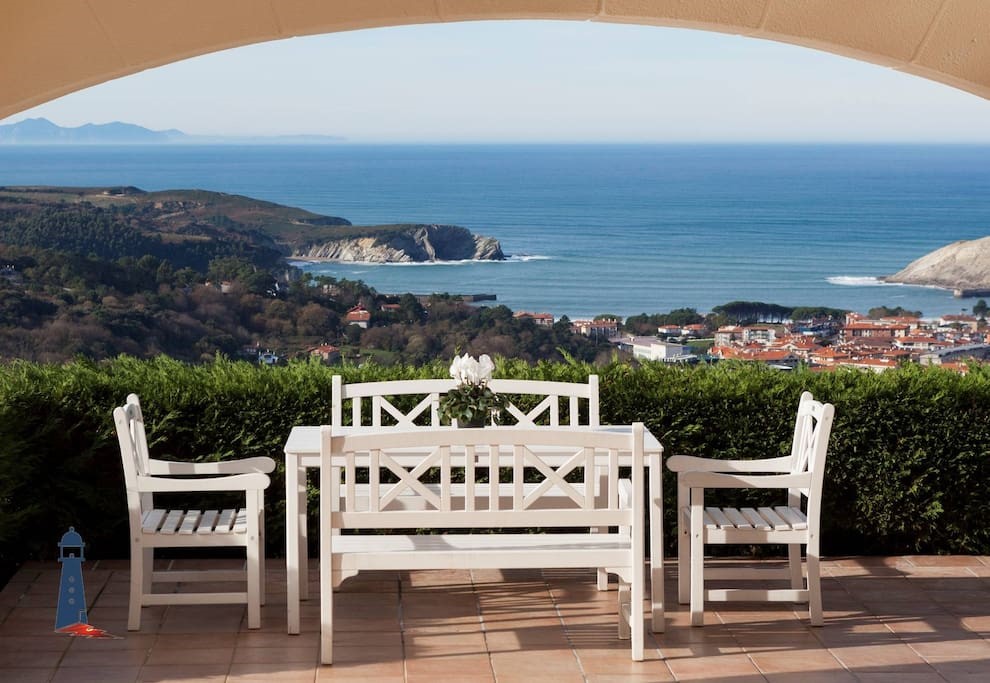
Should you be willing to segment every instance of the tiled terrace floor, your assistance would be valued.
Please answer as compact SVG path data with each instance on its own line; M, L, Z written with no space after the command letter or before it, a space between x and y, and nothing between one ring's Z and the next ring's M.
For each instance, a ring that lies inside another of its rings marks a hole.
M756 681L897 681L990 681L990 557L951 557L840 558L825 563L825 628L810 628L804 613L790 605L720 605L708 612L705 628L688 627L685 608L676 604L673 566L668 566L668 621L666 634L648 634L647 662L631 662L627 643L615 640L614 592L597 593L589 572L428 572L367 574L348 581L337 601L336 662L331 668L318 666L318 601L304 603L302 636L285 635L284 570L269 562L269 597L260 631L247 631L245 609L228 606L145 608L141 633L126 633L127 562L87 562L85 584L90 622L124 638L117 640L90 640L52 633L59 565L26 565L0 593L0 681L217 681L301 681L350 680L377 681L628 681L717 680L741 683Z

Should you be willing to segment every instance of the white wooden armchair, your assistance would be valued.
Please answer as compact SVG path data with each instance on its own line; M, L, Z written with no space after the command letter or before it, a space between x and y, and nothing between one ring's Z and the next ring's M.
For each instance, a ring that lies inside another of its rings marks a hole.
M129 516L131 560L128 630L140 630L141 607L148 605L247 603L249 628L260 628L260 606L264 601L264 490L269 484L268 474L276 465L271 458L259 457L233 461L209 463L169 462L150 458L140 403L136 395L130 394L124 405L114 409L113 415L121 451ZM203 547L207 546L243 546L246 550L246 571L153 571L154 549L161 547ZM155 493L206 493L210 492L243 492L244 504L239 508L204 510L168 509L154 506ZM165 581L246 581L247 592L153 593L153 583Z
M811 625L823 626L819 567L821 498L828 441L835 407L814 400L810 393L804 391L799 403L791 454L783 457L751 460L722 460L679 455L669 458L667 467L678 474L678 594L680 603L690 602L692 625L704 625L704 600L724 601L753 600L808 602ZM704 570L704 544L787 544L789 564L784 570L757 569L747 570L734 569ZM788 492L786 504L773 507L743 508L705 506L705 489L725 489L730 488L784 489ZM705 579L761 579L781 578L790 580L790 589L705 589ZM806 545L806 568L802 572L801 545Z

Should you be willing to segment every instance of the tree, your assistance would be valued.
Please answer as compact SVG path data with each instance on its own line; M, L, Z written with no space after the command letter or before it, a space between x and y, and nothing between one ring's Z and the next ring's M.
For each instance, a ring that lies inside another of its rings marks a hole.
M972 306L972 313L977 317L983 319L985 318L987 313L989 309L987 303L984 299L980 299Z

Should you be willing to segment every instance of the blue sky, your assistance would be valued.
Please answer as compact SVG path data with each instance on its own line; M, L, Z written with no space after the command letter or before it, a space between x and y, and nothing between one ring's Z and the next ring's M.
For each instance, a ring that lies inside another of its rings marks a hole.
M5 124L31 116L44 116L64 126L121 120L157 129L177 128L191 134L220 135L322 134L343 136L353 142L800 142L990 142L990 102L974 95L882 67L793 46L748 38L689 30L579 22L516 21L451 24L378 29L293 39L229 50L158 68L74 93L4 120Z

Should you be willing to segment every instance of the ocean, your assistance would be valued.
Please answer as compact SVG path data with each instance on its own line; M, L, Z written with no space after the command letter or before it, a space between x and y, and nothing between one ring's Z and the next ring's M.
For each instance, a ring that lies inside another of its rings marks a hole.
M382 293L490 293L509 308L576 318L608 313L624 316L690 307L704 312L733 299L865 310L877 305L900 306L931 316L964 311L976 303L933 288L882 284L876 279L947 243L990 235L990 148L983 146L839 145L345 145L283 146L0 147L0 185L133 185L147 190L198 188L245 195L346 218L356 224L415 222L459 225L500 240L509 261L412 265L306 264L304 270L367 282Z

